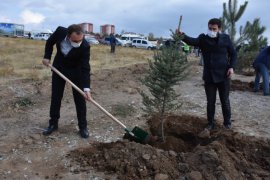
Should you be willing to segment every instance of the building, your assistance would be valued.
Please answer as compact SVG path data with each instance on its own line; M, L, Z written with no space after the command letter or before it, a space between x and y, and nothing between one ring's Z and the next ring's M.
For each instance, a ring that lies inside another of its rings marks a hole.
M115 27L116 26L107 24L105 25L100 26L100 34L103 35L108 35L112 33L115 34Z
M24 25L20 24L8 23L0 23L0 35L12 37L23 37L24 35Z
M93 33L93 24L91 23L82 23L80 24L79 24L82 28L85 33Z

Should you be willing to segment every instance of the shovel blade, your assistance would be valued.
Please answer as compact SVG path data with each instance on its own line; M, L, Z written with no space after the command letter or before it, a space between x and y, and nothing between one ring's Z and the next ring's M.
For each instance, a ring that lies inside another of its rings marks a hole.
M124 136L124 139L127 139L131 141L135 141L135 142L144 144L148 142L149 136L149 134L147 132L140 128L136 126L132 129L132 131L130 132L126 132Z

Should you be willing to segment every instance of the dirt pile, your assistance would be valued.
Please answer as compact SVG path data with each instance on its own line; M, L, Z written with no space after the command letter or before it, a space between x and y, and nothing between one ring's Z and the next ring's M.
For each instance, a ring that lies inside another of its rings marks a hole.
M269 140L258 139L253 137L247 137L241 134L231 131L227 131L218 126L216 130L211 132L205 132L203 129L206 124L206 120L201 118L190 116L169 116L165 124L166 143L158 142L151 145L144 145L126 141L107 143L98 143L89 148L79 149L71 152L68 156L72 159L75 164L79 164L80 168L76 171L88 171L89 167L93 167L100 171L104 171L111 174L117 174L119 179L190 179L243 179L270 178L270 144ZM149 121L149 123L153 134L157 134L160 125L155 117Z
M254 86L254 82L253 81L249 82L245 82L238 80L232 80L231 83L231 90L233 91L237 90L242 91L253 91ZM260 90L262 90L262 84L260 84Z
M176 179L180 174L178 170L177 155L175 152L170 152L157 149L149 145L143 145L133 142L122 142L118 141L113 143L105 144L97 144L93 145L93 147L85 149L81 149L71 152L70 156L74 158L78 162L80 162L80 166L82 167L81 171L87 170L90 165L96 168L100 171L105 171L109 173L116 173L119 175L119 179L145 179L163 174L172 179Z
M247 91L252 92L254 88L254 81L247 82L236 79L232 80L231 79L230 90L233 91ZM260 83L259 88L260 92L262 89L262 83ZM201 84L201 86L204 86L204 84Z

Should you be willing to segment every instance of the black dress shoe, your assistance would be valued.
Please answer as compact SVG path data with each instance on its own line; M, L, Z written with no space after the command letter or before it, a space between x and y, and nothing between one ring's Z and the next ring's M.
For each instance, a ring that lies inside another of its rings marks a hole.
M211 131L209 130L213 130L215 128L215 124L213 123L209 123L206 127L205 129Z
M231 124L226 124L228 125L224 125L224 128L228 130L232 129L232 128Z
M43 133L43 135L50 135L50 134L58 129L58 125L49 125L49 126Z
M89 133L87 129L86 128L84 129L80 129L80 131L79 132L81 137L84 138L88 138L89 137Z

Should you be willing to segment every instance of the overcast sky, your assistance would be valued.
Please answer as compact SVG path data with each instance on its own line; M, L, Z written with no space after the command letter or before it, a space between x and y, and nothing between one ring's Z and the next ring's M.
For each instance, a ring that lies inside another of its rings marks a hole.
M25 30L49 29L54 30L58 25L67 26L74 23L89 22L94 24L94 32L99 32L100 25L107 24L114 24L116 27L116 32L119 33L123 30L127 32L135 32L147 35L151 32L157 37L170 35L169 29L175 29L178 25L179 16L183 15L182 27L181 28L185 33L192 36L196 36L207 31L207 23L210 18L222 16L222 3L229 0L141 0L76 0L78 1L70 0L61 1L51 0L1 0L0 5L1 9L0 14L0 22L12 22L25 24ZM239 26L244 25L246 21L252 21L256 18L260 18L262 25L266 26L267 30L264 34L270 43L270 0L250 0L245 13L237 24ZM238 5L243 4L245 0L238 0Z

